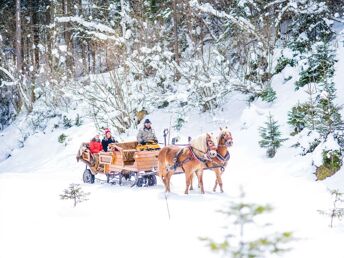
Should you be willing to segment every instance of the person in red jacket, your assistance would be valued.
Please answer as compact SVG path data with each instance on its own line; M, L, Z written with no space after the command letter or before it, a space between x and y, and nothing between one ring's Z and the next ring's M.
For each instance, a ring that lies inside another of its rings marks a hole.
M98 133L91 141L89 144L89 148L93 158L91 164L92 162L92 166L91 171L96 171L99 165L99 152L103 150L99 135Z
M97 153L98 153L103 150L101 140L100 142L100 137L98 133L91 141L89 145L90 150L92 154Z

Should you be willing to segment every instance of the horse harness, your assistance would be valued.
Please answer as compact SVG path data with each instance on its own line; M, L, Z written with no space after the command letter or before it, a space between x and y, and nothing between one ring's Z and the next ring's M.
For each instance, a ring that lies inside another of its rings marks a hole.
M223 165L210 166L209 167L207 163L209 162L213 162L213 161L200 157L196 154L194 150L200 151L200 152L204 153L203 151L196 149L190 145L189 146L181 149L177 152L175 158L173 159L174 163L172 167L175 172L177 168L177 167L181 167L186 163L195 159L205 164L207 168L207 169L220 168L221 168L222 171L224 171L224 167L229 159L230 159L230 155L228 151L227 152L225 156L220 155L222 154L217 153L217 156L216 156L219 160L223 162ZM185 148L187 148L190 150L190 154L187 158L180 162L179 163L179 158Z

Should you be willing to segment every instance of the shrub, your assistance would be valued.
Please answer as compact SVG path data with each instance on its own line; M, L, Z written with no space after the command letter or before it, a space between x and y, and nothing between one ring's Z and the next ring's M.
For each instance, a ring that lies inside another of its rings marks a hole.
M63 116L63 122L64 128L68 128L72 127L72 120L67 117L68 116Z
M78 113L75 119L75 125L78 127L82 125L83 121L80 116Z
M294 67L295 64L295 60L287 58L283 56L282 56L278 58L276 67L275 68L275 73L273 74L277 74L281 72L287 65L291 65L289 66Z
M259 95L263 101L269 102L273 102L277 97L276 96L276 92L271 88L273 87L268 87L262 91Z
M67 138L67 135L66 135L62 133L58 138L58 142L60 143L64 143Z
M336 150L334 151L323 151L322 155L323 157L323 163L321 166L317 167L315 174L317 178L317 180L323 180L333 175L341 168L342 164L342 159L340 151Z

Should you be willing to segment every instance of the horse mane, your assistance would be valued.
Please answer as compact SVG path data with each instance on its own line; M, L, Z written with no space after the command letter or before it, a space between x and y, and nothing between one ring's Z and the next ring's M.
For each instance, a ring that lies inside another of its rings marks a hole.
M207 136L207 133L205 133L203 134L198 136L190 141L190 145L194 148L203 152L206 152L207 150L207 144L206 140Z
M218 140L214 133L205 133L198 136L190 141L190 144L192 147L205 153L208 149L207 142L207 136L208 134L211 138L211 139L215 145L217 144L219 139Z

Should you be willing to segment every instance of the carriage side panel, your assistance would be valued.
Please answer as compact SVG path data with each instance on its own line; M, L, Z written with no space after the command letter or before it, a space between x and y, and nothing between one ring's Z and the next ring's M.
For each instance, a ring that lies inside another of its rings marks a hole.
M139 151L141 152L136 152L134 156L135 160L135 162L134 164L138 171L150 171L154 168L157 168L158 161L157 156L158 158L159 151Z

